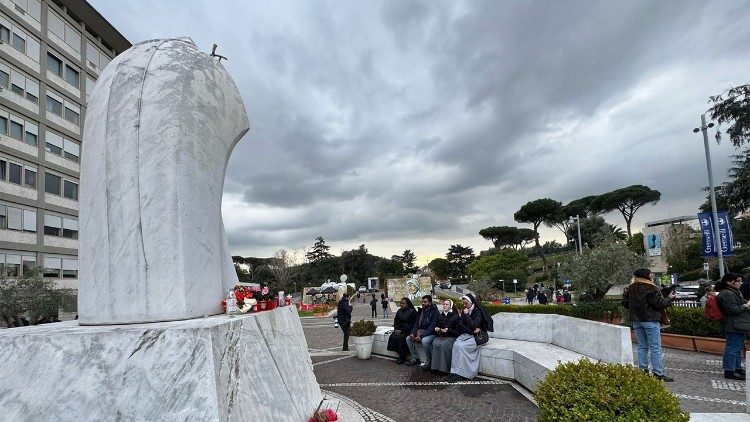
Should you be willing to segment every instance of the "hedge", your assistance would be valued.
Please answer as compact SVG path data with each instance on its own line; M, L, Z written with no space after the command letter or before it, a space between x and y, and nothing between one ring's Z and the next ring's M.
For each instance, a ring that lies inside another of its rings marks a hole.
M540 412L539 421L668 421L681 422L689 420L689 415L681 410L677 397L665 388L663 382L631 365L596 363L584 359L578 362L571 362L559 365L538 386L536 397Z

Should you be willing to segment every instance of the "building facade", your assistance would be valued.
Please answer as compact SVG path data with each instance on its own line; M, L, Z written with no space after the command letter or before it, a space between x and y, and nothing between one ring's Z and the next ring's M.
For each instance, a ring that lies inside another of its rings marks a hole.
M44 278L53 279L62 288L77 288L78 264L78 209L80 158L86 148L82 139L87 100L95 82L106 65L118 54L132 45L85 0L0 0L0 265L4 265L9 276L19 276L32 267L44 267Z

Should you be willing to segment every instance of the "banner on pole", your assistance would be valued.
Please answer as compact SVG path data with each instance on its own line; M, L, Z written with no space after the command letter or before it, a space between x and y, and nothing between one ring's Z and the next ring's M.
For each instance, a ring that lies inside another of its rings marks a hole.
M715 240L717 236L714 232L713 218L712 213L699 213L698 218L702 235L702 256L718 256ZM730 220L727 212L717 212L719 230L718 237L723 256L729 256L733 255L733 235L731 229Z

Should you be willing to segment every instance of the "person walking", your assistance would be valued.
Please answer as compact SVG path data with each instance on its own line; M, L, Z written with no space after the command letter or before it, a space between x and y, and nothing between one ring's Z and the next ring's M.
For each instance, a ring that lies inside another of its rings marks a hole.
M672 301L676 297L676 293L673 289L668 297L664 298L659 287L654 284L653 275L649 269L642 268L635 271L633 280L623 293L622 306L628 309L638 343L637 350L639 367L648 373L649 367L649 352L653 376L666 382L673 382L673 378L664 375L663 360L661 349L660 324L662 313L668 307L672 305Z
M381 295L382 317L384 318L388 318L390 316L389 311L389 299L384 293L382 294Z
M341 300L338 302L337 311L337 318L339 325L343 332L343 346L342 351L348 351L349 332L351 325L351 313L353 308L349 302L349 293L344 293Z
M529 287L526 291L526 296L528 306L533 304L534 297L534 293L532 289L530 288Z
M371 318L377 318L377 305L378 301L374 293L372 294L372 298L370 302L372 314Z
M745 370L741 367L745 336L750 329L750 306L740 291L743 281L741 274L727 273L719 282L716 290L722 289L717 296L718 303L724 317L725 345L723 359L724 379L746 380Z

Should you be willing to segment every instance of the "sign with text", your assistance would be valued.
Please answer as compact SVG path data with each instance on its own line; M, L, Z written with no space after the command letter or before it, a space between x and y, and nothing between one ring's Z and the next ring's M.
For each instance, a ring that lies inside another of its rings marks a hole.
M647 244L648 248L647 251L649 256L658 256L662 255L662 243L661 234L657 233L647 234Z
M713 217L711 213L699 213L698 218L702 235L702 252L703 256L718 256L715 239L718 237L722 252L722 256L729 256L733 255L733 237L729 218L727 212L717 212L718 222L718 236L714 231Z

